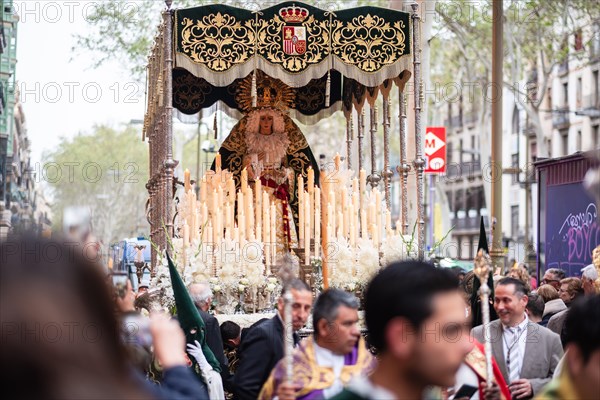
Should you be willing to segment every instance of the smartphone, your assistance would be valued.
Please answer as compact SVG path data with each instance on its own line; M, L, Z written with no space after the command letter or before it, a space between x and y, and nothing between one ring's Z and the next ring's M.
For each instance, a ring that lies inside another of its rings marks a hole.
M454 399L469 398L469 399L478 391L478 387L473 386L465 384L464 383L454 395Z
M113 285L117 294L120 298L124 298L127 292L127 280L129 279L126 273L122 272L114 272L113 271L112 276Z

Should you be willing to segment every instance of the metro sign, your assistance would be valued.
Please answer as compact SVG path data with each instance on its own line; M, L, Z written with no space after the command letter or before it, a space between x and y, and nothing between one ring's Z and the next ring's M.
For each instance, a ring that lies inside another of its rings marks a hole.
M446 173L446 127L427 127L425 137L424 149L426 164L425 173Z

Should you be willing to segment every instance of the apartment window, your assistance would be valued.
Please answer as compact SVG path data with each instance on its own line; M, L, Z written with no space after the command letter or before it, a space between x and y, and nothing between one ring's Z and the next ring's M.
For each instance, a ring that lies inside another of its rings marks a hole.
M600 149L600 125L594 125L596 126L592 126L593 142L594 149Z
M592 59L594 59L599 56L600 56L600 23L596 22L593 27L593 34L590 45L590 55Z
M519 155L517 154L512 154L511 157L511 167L516 169L517 168L519 167ZM518 183L518 173L513 173L512 176L512 184L514 184Z
M582 131L580 130L577 131L576 142L576 151L580 151L583 150L582 145Z
M459 161L462 165L463 161L463 139L460 139L459 142Z
M474 134L472 135L471 136L471 148L470 150L472 151L470 159L472 160L470 161L475 161L476 159L475 151L476 147L476 138Z
M563 92L563 106L568 106L568 82L564 82L562 86Z
M530 156L532 161L536 161L537 157L537 145L536 141L531 141L530 144Z
M455 212L454 207L455 202L454 201L454 193L451 191L447 191L446 193L448 204L448 208L453 212Z
M579 51L583 50L583 35L582 30L581 28L577 30L574 35L574 47L575 51Z
M600 108L600 89L599 72L600 71L596 70L592 72L593 76L593 80L592 97L593 104L592 105L593 108ZM600 35L600 33L597 33L597 35Z
M513 239L518 237L519 229L519 207L520 206L516 205L515 206L511 206L511 235Z
M552 157L553 153L552 145L552 141L551 139L547 139L547 141L548 157Z
M447 145L446 149L447 157L447 164L451 164L453 159L453 142L448 142Z
M565 130L560 132L562 144L562 154L565 155L569 154L568 147L568 130Z
M578 108L578 109L582 107L582 78L580 77L577 78L576 91L576 108Z

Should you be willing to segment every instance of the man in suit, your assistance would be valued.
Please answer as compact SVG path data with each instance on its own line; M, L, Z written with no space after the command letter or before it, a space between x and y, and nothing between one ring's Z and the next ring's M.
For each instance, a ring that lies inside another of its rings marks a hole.
M234 376L234 395L237 400L256 400L263 385L270 375L271 371L284 354L284 305L283 298L279 297L277 307L278 311L275 317L252 326L242 338L239 350L239 360L238 367ZM305 325L312 307L312 293L306 283L298 279L293 279L286 288L291 291L293 297L292 310L292 325L294 333L294 345L298 344L299 338L296 332Z
M513 398L520 399L530 398L539 393L543 386L549 382L560 359L563 355L563 349L559 336L547 329L530 321L525 311L528 301L527 291L523 283L515 278L502 278L497 284L494 297L494 307L500 319L490 322L490 336L493 354L505 379L508 383ZM484 342L483 326L478 326L472 330L472 336L479 341Z
M188 288L189 292L200 315L206 326L206 341L208 346L213 353L220 365L221 369L221 376L223 383L223 387L228 391L232 391L233 378L229 370L228 363L223 351L223 344L218 320L208 312L213 298L212 292L208 283L193 283Z

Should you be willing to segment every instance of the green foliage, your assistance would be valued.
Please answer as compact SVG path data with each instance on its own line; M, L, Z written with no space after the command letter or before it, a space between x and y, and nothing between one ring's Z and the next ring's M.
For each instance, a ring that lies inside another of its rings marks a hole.
M53 207L55 230L62 225L62 214L65 207L73 205L89 206L92 213L92 221L94 232L99 239L107 243L126 237L143 233L135 230L140 229L148 230L144 215L147 194L145 184L148 179L148 161L147 144L141 141L139 130L129 127L123 130L118 130L105 126L96 126L90 134L80 134L70 139L62 138L54 150L44 155L44 171L43 178L50 188L53 196Z

